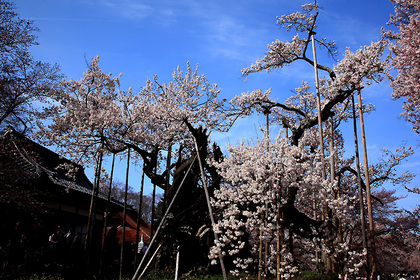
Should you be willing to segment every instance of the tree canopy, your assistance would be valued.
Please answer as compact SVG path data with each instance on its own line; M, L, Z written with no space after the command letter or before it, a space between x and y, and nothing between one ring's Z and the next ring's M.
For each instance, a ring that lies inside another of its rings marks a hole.
M41 106L41 102L46 101L53 93L54 87L62 77L60 70L57 64L52 65L48 63L35 60L30 53L30 47L38 44L36 35L35 34L38 30L34 25L33 21L21 19L15 11L13 3L9 1L0 1L0 96L0 128L4 128L8 125L11 125L23 132L28 131L35 122L37 115L37 107Z
M395 5L395 14L391 16L390 23L394 25L398 28L398 32L384 31L384 37L391 39L390 49L393 55L391 62L391 68L397 71L397 75L390 75L391 83L393 90L393 97L397 99L402 98L404 101L403 109L404 111L401 115L410 122L412 123L414 131L419 132L420 114L420 88L419 84L420 74L420 57L419 53L420 35L420 5L415 1L405 0L401 1L397 0L391 0Z

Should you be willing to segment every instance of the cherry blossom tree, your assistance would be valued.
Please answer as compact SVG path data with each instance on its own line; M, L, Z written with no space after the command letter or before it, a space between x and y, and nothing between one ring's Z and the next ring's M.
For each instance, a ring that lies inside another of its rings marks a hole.
M220 243L213 248L212 257L219 256L221 248L226 248L226 253L233 256L245 247L250 247L255 254L258 250L258 237L257 233L261 227L263 239L269 243L280 237L276 233L276 224L279 220L290 229L289 233L296 230L308 237L319 237L314 229L319 227L321 223L308 217L297 210L294 206L299 185L304 184L314 187L317 183L310 180L318 180L319 176L310 176L314 172L303 146L290 146L287 139L279 138L273 143L267 138L253 146L248 146L243 143L238 146L229 146L230 155L225 161L216 165L224 179L225 185L215 193L215 206L223 209L222 215L223 219L218 223L216 230L223 234L220 238ZM248 269L248 264L255 264L255 259L249 256L245 259L237 258L232 261L242 270ZM296 272L296 268L289 265L282 268L286 274ZM277 255L275 247L269 246L269 255L273 256ZM262 214L267 223L263 228L260 222ZM283 249L282 254L287 256L287 250ZM274 261L269 259L267 266ZM284 263L288 263L286 256ZM305 172L308 176L302 176ZM244 235L248 240L244 241Z
M137 159L143 161L143 170L152 183L165 191L164 200L169 202L192 164L192 172L188 173L179 197L173 208L171 218L167 221L161 240L164 247L160 262L162 266L168 265L172 262L171 255L176 244L183 244L186 256L192 260L186 263L185 269L207 266L207 243L209 222L203 189L199 182L200 174L199 164L196 160L196 143L205 169L213 183L209 188L210 194L217 186L218 176L214 168L204 160L209 156L217 159L221 153L217 146L209 147L209 135L212 130L223 130L227 128L226 119L223 115L223 102L216 99L219 92L216 84L210 84L204 75L198 73L198 67L194 70L187 63L187 71L183 72L179 67L175 70L172 81L160 84L157 76L147 80L145 85L137 94L130 89L125 92L116 90L120 79L104 72L99 68L97 56L92 62L84 76L80 81L71 80L62 82L56 101L47 112L52 118L52 123L46 127L41 125L41 133L48 143L53 144L86 165L91 164L98 153L111 153L123 155L129 149L135 152ZM206 229L202 235L197 233Z
M185 258L182 270L204 269L207 265L208 261L207 257L210 222L209 215L205 207L205 194L199 181L200 175L199 163L195 160L196 156L195 142L204 167L212 184L208 187L211 194L218 185L219 179L214 167L210 166L205 160L209 156L218 160L220 151L216 144L209 148L209 133L214 130L224 130L227 126L223 111L223 102L216 99L219 92L216 84L210 84L204 75L198 73L198 67L194 71L188 64L186 73L179 68L173 73L173 81L161 84L156 76L151 80L147 80L146 84L138 94L125 100L124 106L130 113L131 118L126 122L129 129L123 134L117 135L115 142L123 141L124 146L130 147L140 155L144 163L144 171L153 183L165 191L164 200L167 205L184 180L183 186L179 193L179 198L172 208L170 217L167 221L161 235L160 241L164 248L159 261L162 267L173 264L174 260L172 255L178 245L182 245ZM162 167L164 156L175 162ZM113 146L106 142L107 147L112 150ZM192 172L186 173L191 164Z
M9 125L14 126L15 129L21 132L26 132L31 129L35 119L37 118L36 110L39 105L37 102L45 102L53 92L54 88L62 77L58 66L35 60L29 51L30 47L38 44L36 35L35 34L38 30L33 21L22 19L15 11L15 7L11 1L0 1L0 96L0 128L3 129Z
M420 58L419 54L420 34L420 6L417 1L405 0L391 0L395 5L395 14L391 16L390 23L394 25L398 28L398 32L394 33L389 31L384 32L384 36L392 41L390 45L390 49L393 55L391 63L392 69L396 70L396 75L390 77L393 90L393 97L397 99L404 98L404 103L402 116L413 124L413 130L419 133L420 109L420 87L418 82L420 77Z
M340 123L352 117L349 98L358 90L382 80L386 73L388 60L381 60L387 44L382 39L353 52L347 48L341 60L331 67L317 63L317 67L323 74L315 91L321 95L320 115L323 126L327 127L323 141L326 151L321 154L316 100L316 96L307 80L294 90L294 94L283 102L274 99L270 90L255 90L233 98L228 108L218 97L219 90L216 84L209 83L206 77L188 64L185 72L179 66L174 72L171 81L161 83L157 76L147 80L139 92L117 90L120 78L104 73L99 67L99 58L94 58L82 79L63 81L52 105L46 112L53 118L50 124L41 126L41 133L45 139L86 165L93 163L98 154L124 154L129 150L134 152L137 161L142 161L145 173L154 185L164 190L164 203L168 203L181 186L180 198L174 205L159 238L163 248L158 264L167 267L174 264L173 253L177 245L183 245L185 257L182 270L190 271L208 268L207 254L211 245L210 258L215 262L221 255L230 263L232 272L257 271L262 275L290 278L300 269L309 269L327 273L368 274L370 269L365 257L367 253L361 245L358 180L353 158L344 158L344 140L340 130ZM297 61L302 61L312 68L315 63L308 54L308 47L316 29L319 5L312 3L303 6L303 11L279 17L278 24L289 31L293 29L298 33L290 42L276 41L269 45L265 57L241 71L245 76L262 71L270 72L287 66ZM235 120L255 113L266 115L272 124L282 125L283 130L275 140L268 133L268 128L262 129L264 134L261 140L228 147L229 154L223 157L217 144L210 145L211 131L226 131ZM378 189L386 182L405 185L413 176L408 173L398 174L394 168L412 152L402 149L392 153L388 152L384 161L369 167L369 180L374 188ZM217 240L209 236L211 225L206 205L200 164L204 167L209 193L214 196L213 204L220 219L214 229L221 237ZM382 203L390 207L394 200L392 193L382 194L379 189L375 206L376 211L381 211ZM334 42L316 39L316 43L335 58L337 48ZM363 112L370 112L372 105L364 105ZM326 177L320 175L328 166ZM202 162L195 160L198 151Z
M54 97L54 102L45 110L44 115L51 118L51 122L43 123L39 123L39 134L47 145L53 145L57 147L59 153L64 154L68 154L74 161L82 163L86 166L95 162L99 149L103 149L102 145L106 138L109 138L115 131L124 129L124 122L125 116L118 103L119 93L117 89L119 85L119 77L112 77L112 74L106 74L99 67L99 57L95 57L92 61L82 79L78 81L71 79L67 81L62 81L58 90Z
M221 237L209 255L214 261L218 255L231 255L237 268L236 273L240 270L258 270L268 274L289 278L296 272L296 266L328 272L358 274L370 269L364 261L365 250L352 244L361 244L358 211L357 173L352 165L354 159L344 159L342 153L342 137L339 131L339 122L348 120L351 115L349 108L349 98L356 90L382 80L386 73L388 60L381 59L386 47L385 41L380 40L353 52L347 48L342 59L333 67L317 64L317 68L325 73L317 89L322 97L320 114L322 122L331 121L332 127L323 140L331 152L325 156L331 161L329 178L321 178L322 166L315 95L310 89L309 83L305 82L296 90L294 95L282 103L271 98L271 89L265 91L257 90L235 97L231 102L232 107L230 117L235 118L257 113L270 114L271 121L279 124L292 133L289 137L271 142L267 137L253 145L243 143L236 147L230 147L230 157L223 162L215 165L224 178L222 188L215 193L214 205L220 209L222 218L217 227ZM288 31L293 29L297 31L291 42L276 41L270 44L264 57L241 71L245 76L262 71L269 72L286 67L297 61L303 61L313 68L314 62L306 52L317 27L318 7L317 3L303 5L303 11L279 17L277 23ZM401 152L395 158L389 157L387 163L376 167L370 180L379 184L392 180L403 185L413 177L408 174L397 175L393 168L411 152ZM337 55L335 43L322 39L315 42L333 56ZM364 111L370 111L372 105L364 106ZM265 256L260 252L265 246Z

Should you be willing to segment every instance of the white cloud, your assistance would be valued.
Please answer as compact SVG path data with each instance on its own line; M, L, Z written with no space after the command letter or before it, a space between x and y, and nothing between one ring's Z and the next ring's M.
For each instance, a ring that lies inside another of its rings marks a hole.
M101 3L105 6L111 9L125 17L131 19L142 19L147 17L153 14L153 8L149 5L144 4L139 1L127 0L109 0L105 1L99 1L98 4Z

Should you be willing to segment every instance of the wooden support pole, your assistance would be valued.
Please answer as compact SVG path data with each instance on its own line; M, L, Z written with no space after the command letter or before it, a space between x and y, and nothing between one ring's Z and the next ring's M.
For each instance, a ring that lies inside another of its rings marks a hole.
M135 273L132 278L132 280L140 279L142 275L142 274L138 277L139 272L141 267L147 256L150 250L153 246L154 242L160 231L163 226L164 222L165 222L170 210L182 187L194 163L197 158L197 156L195 156L189 167L182 180L178 188L173 197L171 202L167 208L163 217L155 233L151 239L150 245L148 247L142 259L139 264Z
M165 186L166 188L164 192L164 198L163 202L164 208L163 206L163 211L165 211L168 202L167 201L167 195L169 191L170 183L170 172L171 166L172 148L172 143L170 143L168 149L167 157L166 162L166 179Z
M360 118L360 122L362 138L362 143L364 159L365 179L367 199L369 224L371 253L372 263L372 276L376 278L377 272L376 250L375 241L374 225L373 216L370 185L369 171L368 164L368 160L366 144L366 139L364 126L363 111L362 105L361 90L359 86L358 91L359 112Z
M282 248L284 244L284 229L280 220L284 218L282 214L283 212L281 208L281 202L280 189L279 191L276 198L277 202L277 207L278 205L277 214L277 222L276 220L277 226L277 249L276 247L277 253L277 257L276 262L277 260L276 273L276 279L278 280L282 279L282 275L280 272L282 259L283 259L281 254Z
M267 262L268 248L267 243L264 244L263 239L264 232L263 230L263 226L265 226L265 214L267 210L267 205L265 205L264 209L261 215L260 225L259 240L259 251L258 276L258 280L261 280L262 276L263 260L263 255L264 255L264 260L266 264L266 260ZM264 108L264 113L266 117L266 133L265 137L267 137L267 141L269 141L269 112L270 114L269 108ZM264 246L265 244L265 249L264 254L263 253Z
M321 156L321 176L323 181L326 179L325 162L323 131L322 123L321 108L321 104L319 86L319 81L317 63L316 50L315 45L315 41L314 36L315 32L312 31L311 34L312 45L314 64L314 65L316 88L317 111L319 133L320 152ZM317 271L320 272L319 254L317 250L315 253ZM316 219L316 213L314 213L314 219ZM316 208L314 208L314 211L316 211ZM314 201L314 206L316 206L315 203Z
M154 226L155 209L156 191L156 186L157 185L153 184L152 199L151 220L150 224L151 228L151 237L153 237L153 229L155 225Z
M124 247L125 237L125 229L126 217L127 199L128 185L129 179L129 175L130 155L130 147L128 150L127 160L126 175L125 191L124 200L123 216L122 233L122 240L120 254L120 261L119 280L121 280L122 279L123 263Z
M180 257L180 247L178 244L177 248L176 261L175 276L175 280L178 280L179 265Z
M263 242L262 238L263 234L264 213L265 212L261 213L260 228L259 236L260 238L259 243L259 247L258 264L258 280L261 280L262 278L262 267L263 249Z
M281 252L285 242L284 241L284 228L282 224L284 217L284 213L281 208L282 203L281 202L281 183L279 178L279 188L277 196L277 203L278 207L277 212L277 261L276 273L277 279L278 280L282 279L282 276L280 272L282 259ZM287 127L283 125L283 127L285 131L285 137L287 140L288 136L288 129Z
M330 164L331 183L334 183L336 175L335 174L335 148L334 129L334 124L332 118L330 121L330 155L331 159Z
M316 51L315 46L314 32L311 32L312 45L314 62L315 79L316 83L316 87L317 107L317 115L318 119L319 135L320 148L321 158L321 163L322 167L321 171L322 179L325 180L326 178L325 164L325 160L323 132L322 122L321 109L321 102L320 98L319 81L317 63Z
M330 181L332 186L334 185L335 179L335 153L334 132L334 126L333 119L331 118L329 123L330 135ZM331 252L333 251L334 243L334 237L331 238L333 230L332 222L329 218L327 222L329 234L328 233L326 242L328 247ZM327 273L329 274L334 273L333 259L332 259L331 255L327 255Z
M138 246L139 240L140 225L141 221L142 211L143 198L144 184L144 175L145 177L144 168L144 163L143 166L141 179L141 183L139 197L138 213L136 229L136 246ZM138 255L137 250L135 253L133 269L133 273L135 272L137 265L137 257Z
M146 265L139 277L139 279L143 276L149 266L160 249L161 248L161 244L160 243L158 247L152 256L149 261Z
M94 182L91 194L91 199L90 203L88 220L87 227L87 231L85 240L84 249L85 253L86 253L90 244L91 232L92 224L95 217L95 200L96 200L99 183L100 172L102 161L102 151L98 156L96 167L95 174ZM88 255L88 260L89 258L89 253Z
M108 218L109 207L111 196L112 189L113 177L115 161L115 154L113 154L113 156L111 168L110 180L108 189L106 206L105 213L103 229L102 236L102 240L100 258L99 271L99 275L102 275L103 260L104 250L105 241Z
M368 249L367 245L366 228L365 226L366 222L365 223L364 205L363 192L361 174L360 168L359 151L358 143L357 128L355 108L354 101L354 95L351 96L352 106L353 125L354 131L355 152L356 166L357 177L359 196L359 202L361 225L362 235L363 249L366 250L366 254ZM366 263L369 267L369 258L367 253L366 258Z
M197 158L199 163L202 180L203 186L204 189L207 202L208 209L211 221L212 229L212 230L214 234L215 241L219 241L218 234L214 231L215 226L215 222L213 213L210 201L209 195L205 178L205 175L204 170L202 165L198 147L197 141L194 141L197 155ZM220 255L219 258L220 263L223 277L224 280L227 280L227 276L222 255Z
M84 251L86 255L86 265L87 271L90 266L91 252L91 242L93 230L94 225L96 217L96 202L98 194L101 172L103 156L102 145L98 157L97 167L95 172L95 176L94 183L91 195L91 199L89 211L89 215L88 219L86 237L84 247Z

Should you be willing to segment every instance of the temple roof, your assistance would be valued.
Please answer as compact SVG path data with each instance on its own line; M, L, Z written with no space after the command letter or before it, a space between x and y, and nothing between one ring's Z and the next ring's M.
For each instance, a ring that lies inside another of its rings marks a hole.
M34 179L38 179L46 175L55 186L62 187L67 190L72 190L90 195L92 192L93 185L87 177L82 166L77 164L31 140L27 137L16 131L11 126L4 130L0 136L0 140L5 148L5 153L2 157L2 161L9 165L12 165L17 168L7 168L8 172L7 176L14 176L17 178ZM98 197L105 200L107 199L105 194L99 192ZM112 202L121 206L122 203L112 198Z

